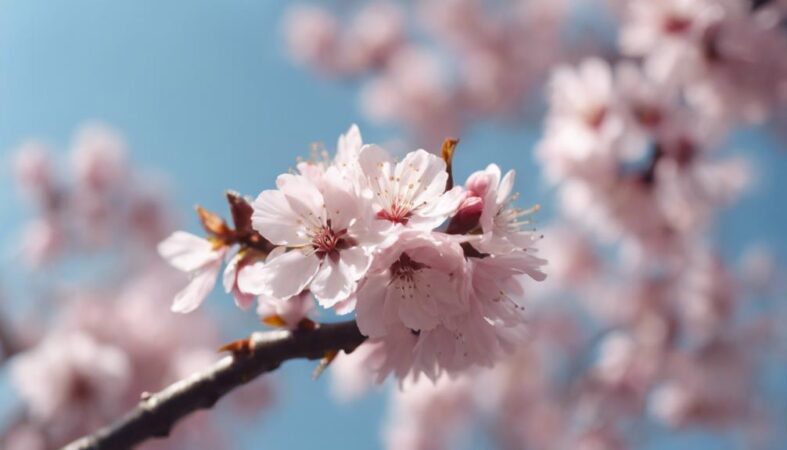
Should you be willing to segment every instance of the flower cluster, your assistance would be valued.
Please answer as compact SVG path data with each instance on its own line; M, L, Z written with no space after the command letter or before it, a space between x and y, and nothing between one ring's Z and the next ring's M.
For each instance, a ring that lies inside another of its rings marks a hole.
M564 66L554 72L550 85L551 99L545 134L537 149L537 156L542 163L550 181L558 185L561 205L568 216L607 236L632 244L639 250L662 251L674 250L680 240L702 228L719 208L737 197L746 185L749 177L747 165L740 158L718 156L714 147L724 136L725 128L718 122L685 105L685 92L673 85L658 81L647 69L625 62L613 67L599 59L587 59L575 68Z
M328 5L296 4L290 8L284 22L285 37L290 55L297 62L328 76L365 80L358 99L362 109L371 118L382 123L402 124L422 141L437 142L447 133L458 133L460 129L485 116L501 116L521 112L523 101L529 98L547 72L550 65L566 52L561 33L569 8L566 0L520 0L504 4L474 0L421 0L404 4L383 0L376 0L355 8L337 8L337 12ZM523 42L539 42L537 46L521 44Z
M14 163L14 174L19 188L29 203L38 209L38 216L26 226L20 248L21 259L34 269L56 261L70 252L95 252L122 246L130 253L138 254L140 248L148 248L167 234L172 222L161 194L162 182L148 173L133 170L129 162L125 143L117 132L103 125L90 124L82 127L76 134L67 165L57 160L51 150L39 141L28 141L18 149ZM63 167L68 170L55 170Z
M537 208L522 210L513 206L514 171L503 174L495 164L471 175L464 186L454 186L451 162L456 141L446 140L441 158L422 150L411 152L398 161L380 146L363 144L358 128L354 126L340 138L334 160L301 162L297 172L278 176L275 189L263 191L253 202L233 194L229 195L235 230L211 213L198 209L208 237L204 238L178 231L159 245L159 252L175 267L192 274L192 281L176 298L172 309L183 312L195 309L209 293L217 277L223 258L228 261L224 274L224 290L233 293L239 306L249 306L249 299L258 296L264 321L298 327L298 313L308 313L308 292L322 306L343 314L355 311L360 331L378 344L384 356L376 355L380 377L392 372L399 378L423 374L433 379L443 372L453 373L475 365L490 365L522 338L524 329L522 278L542 279L544 261L534 255L536 237L527 217Z
M162 262L156 251L156 244L172 230L163 184L130 163L124 141L107 127L83 126L76 138L69 165L61 165L41 144L27 143L19 150L14 161L16 179L29 204L36 205L38 214L29 221L21 249L30 270L23 309L1 325L4 339L10 340L9 383L16 391L18 401L8 401L5 412L11 417L0 436L0 448L39 450L57 448L114 420L139 402L144 392L153 392L213 363L221 343L219 326L209 314L193 314L186 318L168 312L168 302L182 286L182 274ZM195 416L177 428L171 439L145 448L169 449L205 446L212 448L226 447L229 435L207 416ZM271 400L271 384L263 381L247 388L243 396L229 402L227 410L240 415L252 409L264 409ZM93 268L89 261L99 255L102 263ZM73 267L79 266L77 279Z

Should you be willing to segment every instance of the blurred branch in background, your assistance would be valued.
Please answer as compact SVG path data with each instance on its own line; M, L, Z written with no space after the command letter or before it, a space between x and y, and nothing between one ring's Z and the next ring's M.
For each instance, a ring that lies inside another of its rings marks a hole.
M12 331L9 322L6 318L4 311L0 311L0 364L4 363L8 359L15 354L20 351L22 346L18 339ZM0 293L0 304L7 304L6 300L1 290Z
M144 394L140 404L118 421L66 446L65 450L127 449L152 437L166 437L178 420L200 409L210 408L223 396L234 389L251 381L263 373L275 370L284 361L300 358L315 359L323 358L326 354L340 350L350 353L366 339L359 331L354 320L340 323L319 325L312 330L257 332L248 339L231 344L233 354L222 359L209 368L171 385L158 393L151 395Z
M0 352L2 352L2 357L1 361L3 362L15 354L20 350L19 344L11 332L7 322L4 317L0 316Z

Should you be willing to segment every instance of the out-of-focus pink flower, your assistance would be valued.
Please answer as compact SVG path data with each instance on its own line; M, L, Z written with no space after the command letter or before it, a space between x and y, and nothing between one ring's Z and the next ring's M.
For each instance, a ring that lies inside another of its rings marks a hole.
M14 171L15 177L22 191L29 195L36 200L43 202L45 205L56 202L57 198L55 174L53 172L53 165L52 158L48 150L44 145L37 142L28 142L21 146L17 151L14 161Z
M662 363L660 356L656 349L640 345L633 337L622 332L617 332L609 335L601 342L599 358L594 369L594 373L605 387L619 396L624 401L636 405L643 401L646 394L656 376Z
M393 2L385 1L374 1L362 6L352 19L348 27L344 29L345 35L342 43L345 62L348 71L359 72L383 66L394 52L404 42L404 14L400 7Z
M330 366L331 386L331 394L340 401L347 402L355 400L375 385L375 374L373 370L374 363L373 356L380 344L366 342L349 354L340 352Z
M389 62L385 73L364 85L360 94L361 107L371 119L381 122L402 122L415 129L418 133L427 137L429 142L434 142L435 134L439 134L437 141L457 131L462 119L458 114L456 101L445 81L447 74L441 62L434 54L423 48L411 45L403 47L394 53Z
M389 421L385 433L386 447L390 450L435 450L452 447L453 440L464 424L471 417L473 404L472 385L468 380L462 378L454 380L444 376L434 384L424 381L406 384L401 391L394 394Z
M115 186L122 185L127 179L129 170L126 156L127 152L125 145L120 137L113 131L103 126L97 125L83 127L76 136L71 157L78 186L90 192L97 193L105 192Z
M717 340L704 345L695 351L676 355L671 366L671 373L666 382L654 394L650 404L654 414L669 425L679 427L695 424L722 426L750 414L753 406L750 395L751 377L745 352L732 342Z
M66 242L66 236L65 231L62 226L56 218L44 218L28 223L21 239L20 252L22 257L30 267L38 268L51 261L62 252Z
M97 342L87 334L77 332L71 333L53 334L33 350L20 355L15 361L12 369L14 382L36 420L45 422L57 417L70 417L72 421L86 423L88 427L101 425L118 408L116 391L122 391L130 381L130 362L127 355L119 348Z
M337 69L337 58L340 44L339 25L334 17L326 11L318 7L300 5L288 13L284 24L285 36L290 52L297 61L314 65L323 70L332 71Z
M771 110L782 105L787 97L787 85L784 80L787 73L787 65L780 59L767 56L782 53L787 49L787 39L779 29L777 15L768 11L752 12L746 2L715 0L671 0L665 1L639 0L630 3L621 33L621 46L624 53L645 58L645 63L649 70L661 80L679 81L686 84L687 100L717 120L743 120L752 122L761 121L770 115Z
M35 426L30 424L20 424L13 427L7 431L2 441L3 445L9 449L42 450L47 450L46 438L45 434Z
M562 287L568 285L581 285L592 280L593 276L602 270L600 257L596 252L588 236L582 230L568 224L559 224L548 227L542 231L544 238L539 241L539 254L545 259L549 261L549 279L543 284L547 286L557 283Z

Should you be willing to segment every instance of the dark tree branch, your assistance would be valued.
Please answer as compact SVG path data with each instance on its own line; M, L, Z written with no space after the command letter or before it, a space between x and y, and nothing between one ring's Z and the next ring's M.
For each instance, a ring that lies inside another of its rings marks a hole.
M262 374L274 370L285 361L299 358L320 359L328 352L342 350L350 353L365 340L354 321L332 324L323 324L311 330L258 332L234 347L236 351L205 370L173 384L161 391L143 398L137 407L116 422L66 446L64 450L128 449L150 438L167 436L178 420L198 410L211 408L222 396Z
M0 361L4 361L20 351L20 346L10 331L10 328L5 320L0 316L0 353L3 355L0 357Z

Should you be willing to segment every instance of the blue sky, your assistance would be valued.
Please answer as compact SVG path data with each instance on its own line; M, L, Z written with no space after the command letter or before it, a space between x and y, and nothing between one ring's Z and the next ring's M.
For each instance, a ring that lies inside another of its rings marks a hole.
M278 25L285 3L266 0L125 0L121 1L81 0L0 0L0 233L1 269L13 264L8 255L26 209L15 199L9 178L8 155L24 138L37 137L62 150L68 147L73 131L85 121L97 120L117 128L127 137L135 164L165 171L172 183L175 200L187 228L196 229L190 207L196 203L224 212L223 193L228 187L251 195L271 186L276 175L289 169L298 155L306 155L311 142L320 141L332 148L339 133L357 121L367 142L395 137L394 131L367 124L357 111L353 86L319 79L290 63L284 53ZM295 449L319 445L325 448L366 449L379 447L378 426L384 415L383 396L378 394L353 405L337 406L327 394L327 377L312 383L310 364L301 362L286 365L277 377L280 381L279 408L251 422L245 430L240 448ZM732 146L747 148L759 173L753 192L738 206L725 214L714 234L731 258L738 255L748 235L764 241L784 260L787 250L787 240L781 235L787 226L783 195L785 182L778 174L786 168L785 154L775 150L781 145L757 132L736 136ZM459 178L490 162L519 170L518 188L525 200L544 204L543 222L550 216L549 194L541 183L530 150L537 137L536 130L517 130L484 124L462 137L456 168ZM237 338L250 330L248 321L234 333ZM217 294L214 304L224 300Z

